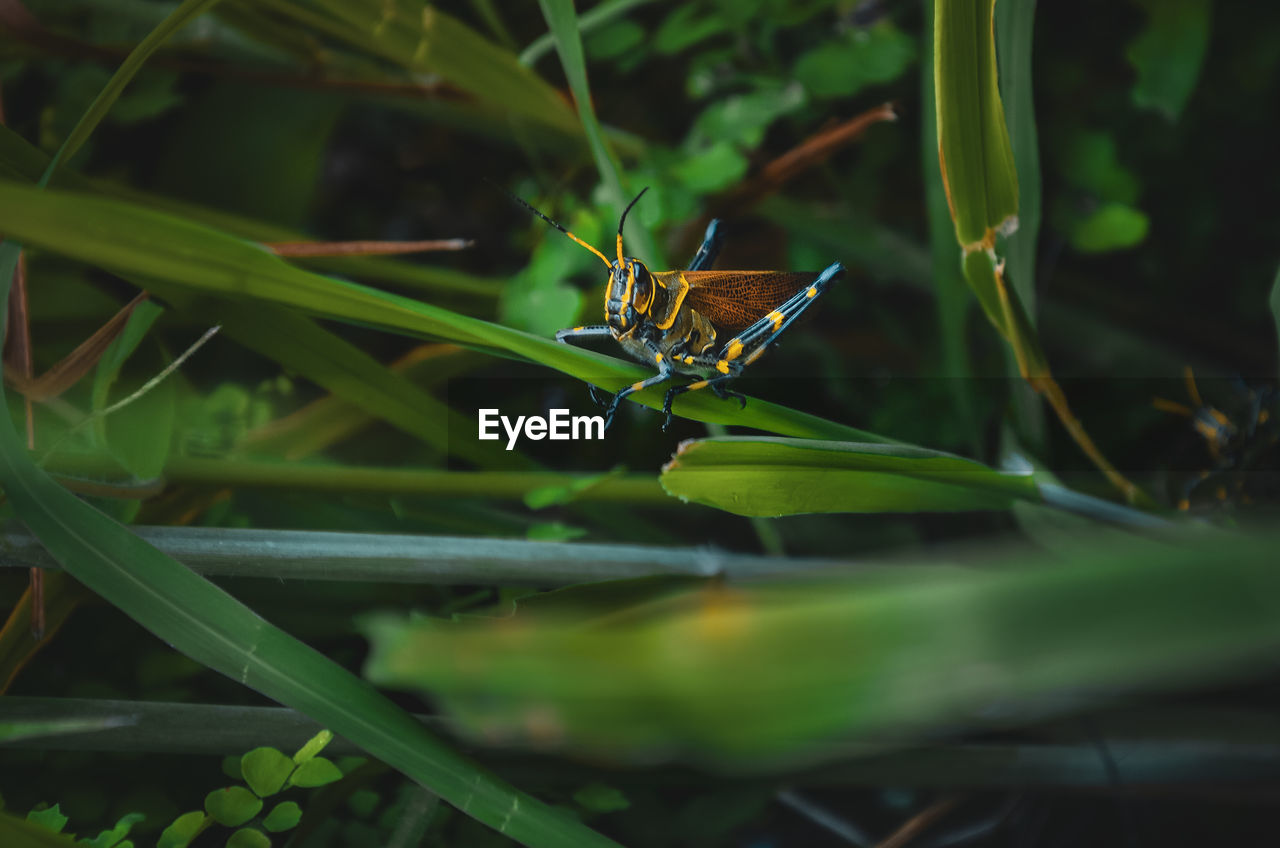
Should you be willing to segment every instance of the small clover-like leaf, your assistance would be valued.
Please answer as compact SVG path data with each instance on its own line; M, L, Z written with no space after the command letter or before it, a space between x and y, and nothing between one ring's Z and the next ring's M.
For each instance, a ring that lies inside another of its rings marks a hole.
M56 833L61 833L68 820L66 816L61 814L59 803L45 809L29 811L26 820L34 822Z
M261 831L253 828L242 828L231 835L225 844L226 848L270 848L272 843L269 837Z
M280 791L283 787L294 767L293 760L275 748L267 747L260 747L246 753L241 759L240 768L244 779L251 790L262 799Z
M179 816L162 832L157 843L157 848L184 848L207 827L211 819L205 812L197 810L185 813Z
M302 812L298 804L292 801L285 801L273 808L263 821L263 825L268 831L279 832L291 829L297 825L301 818Z
M262 809L263 801L243 786L231 786L209 792L205 800L205 809L217 822L230 827L236 827L248 821Z
M131 845L130 841L125 839L134 824L145 820L145 815L141 813L131 813L121 817L113 828L101 831L96 838L81 840L81 844L87 845L91 848L127 848Z
M293 761L299 765L317 756L328 744L333 739L333 734L327 730L322 730L309 740L293 757Z
M288 782L292 785L307 788L322 786L336 781L342 778L342 773L334 763L324 757L315 757L300 764L290 777Z

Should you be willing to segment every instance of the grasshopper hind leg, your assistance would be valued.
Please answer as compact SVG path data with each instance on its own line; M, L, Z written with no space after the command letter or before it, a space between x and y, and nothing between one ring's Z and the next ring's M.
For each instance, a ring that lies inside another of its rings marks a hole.
M689 265L687 270L694 271L706 270L713 264L719 253L723 243L723 234L720 219L712 219L708 226L702 243Z
M842 264L834 261L810 285L803 288L782 304L726 342L717 355L703 358L698 364L716 370L719 375L668 390L664 403L664 431L669 425L672 415L671 406L675 397L684 392L710 388L722 399L736 397L745 407L745 396L727 390L724 384L738 376L746 366L758 359L798 317L824 293L831 283L845 271Z

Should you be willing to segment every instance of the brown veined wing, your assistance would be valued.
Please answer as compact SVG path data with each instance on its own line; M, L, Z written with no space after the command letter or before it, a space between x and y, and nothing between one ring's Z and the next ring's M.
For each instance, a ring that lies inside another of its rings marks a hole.
M691 287L684 302L707 317L718 330L734 332L750 326L776 308L813 281L817 275L811 272L747 271L712 271L679 271L665 272L657 276L670 276L670 282L662 281L670 288L679 288L678 275L682 275Z

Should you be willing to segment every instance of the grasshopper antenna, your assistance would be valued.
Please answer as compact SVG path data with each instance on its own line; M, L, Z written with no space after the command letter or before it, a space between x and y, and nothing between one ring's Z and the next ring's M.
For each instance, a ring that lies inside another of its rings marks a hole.
M511 200L565 235L573 241L596 255L608 268L612 269L612 262L599 250L578 237L518 196L486 178L486 181L507 195Z
M647 185L628 205L624 210L621 216L617 236L617 242L618 264L622 265L624 261L623 252L623 228L627 215L640 199L647 191L648 188Z

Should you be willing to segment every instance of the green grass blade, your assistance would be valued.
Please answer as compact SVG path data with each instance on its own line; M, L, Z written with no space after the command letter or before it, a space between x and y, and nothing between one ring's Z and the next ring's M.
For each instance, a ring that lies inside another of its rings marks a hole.
M955 229L950 217L946 191L939 165L936 99L932 69L934 59L932 50L926 48L922 53L922 80L924 108L921 117L922 164L929 235L929 252L931 263L931 283L935 293L938 322L938 342L941 374L946 379L959 419L958 424L967 435L973 456L981 456L981 439L977 421L967 329L972 295L957 264ZM932 45L932 15L928 17L925 36L928 45Z
M445 453L473 462L483 467L528 468L534 464L524 456L497 448L491 443L449 438L449 432L465 432L474 425L434 396L312 320L289 309L268 304L194 298L181 289L155 280L139 280L145 289L158 294L195 319L221 325L226 335L319 385L352 404Z
M573 0L539 0L577 106L579 117L599 173L619 216L631 198L625 196L616 160L607 145L595 111L588 84L584 52ZM654 267L661 265L661 258L656 244L648 232L639 227L637 218L632 218L632 226L626 231L631 253ZM605 250L607 256L612 252Z
M178 484L242 488L285 489L313 492L338 492L445 498L479 498L522 501L529 493L553 487L566 487L594 477L545 471L452 471L430 468L392 468L234 456L213 458L171 455L163 470L166 481ZM608 477L590 488L592 503L620 503L650 507L679 506L663 493L653 474L630 474ZM41 464L50 472L74 477L100 479L124 478L125 473L115 460L105 455L69 453L54 453Z
M173 34L195 18L217 4L221 0L186 0L163 20L126 58L122 64L77 123L54 157L40 185L47 184L48 178L61 162L68 160L76 153L92 133L148 58Z
M1041 501L1033 476L996 471L974 461L939 452L904 446L743 437L708 439L685 443L664 470L660 482L671 495L746 516L777 516L806 513L862 513L952 511L1011 508L1015 500Z
M51 737L103 732L133 724L133 720L127 716L92 718L54 718L47 716L41 717L33 717L23 720L0 720L0 745L7 746L19 741L46 740Z
M613 391L650 374L639 366L396 295L297 268L253 244L199 224L122 201L62 191L43 191L0 181L0 232L124 276L163 280L191 291L239 300L247 298L295 308L311 314L406 334L440 339L526 358ZM676 414L702 421L751 427L788 436L865 441L889 441L882 437L754 399L744 408L697 392L684 394L675 405ZM657 409L662 405L662 387L633 396L639 402Z
M471 300L495 300L501 289L500 281L475 276L444 268L437 268L378 256L337 256L299 259L300 263L342 275L382 281ZM122 199L185 218L258 242L287 242L308 240L308 236L295 230L239 215L88 178L62 168L53 178L52 185ZM48 166L50 157L4 125L0 125L0 179L36 183Z
M1000 74L1000 88L1005 109L1016 167L1019 193L1017 230L1007 236L1003 245L1010 284L1024 308L1031 327L1036 325L1036 292L1035 281L1038 239L1042 216L1040 160L1033 97L1032 56L1036 0L1009 0L996 4L996 35ZM1030 386L1023 384L1011 388L1015 423L1024 444L1038 451L1043 449L1046 429L1044 407ZM1016 355L1006 364L1011 377L1018 377Z
M251 577L274 580L308 580L549 587L653 577L753 578L859 567L866 563L816 558L782 558L709 551L705 548L438 536L228 528L140 527L133 529L141 539L200 574L217 577ZM32 535L12 530L4 535L5 551L0 567L59 567Z
M368 625L374 648L367 674L383 684L427 691L465 728L518 740L528 737L527 715L535 708L557 727L566 749L619 759L685 758L729 768L765 768L840 754L845 743L909 746L966 728L1010 727L1091 709L1118 698L1268 675L1280 643L1280 571L1274 569L1276 534L1258 536L1193 534L1169 544L1138 540L1094 542L1051 552L1032 547L998 554L932 550L894 570L829 582L762 585L690 592L639 607L601 608L601 625L584 625L582 615L522 614L500 621L457 622L384 616Z
M938 0L935 6L934 67L939 153L957 238L967 250L991 241L996 229L1004 228L1018 213L1018 186L1014 160L999 92L992 15L996 0Z
M577 18L580 33L585 34L618 18L635 8L653 2L653 0L604 0ZM523 65L532 66L543 56L555 49L555 36L549 32L534 40L519 54L519 60Z
M297 712L279 707L247 707L216 704L11 696L0 699L0 722L45 717L71 722L131 721L128 725L72 737L13 742L15 749L217 754L233 756L264 745L294 751L323 728ZM1169 786L1213 780L1260 780L1280 778L1280 721L1263 710L1161 707L1156 706L1096 715L1092 719L1128 782L1150 786ZM830 786L900 786L945 788L1030 786L1113 787L1112 778L1093 741L1070 742L1055 735L1048 741L960 740L888 753L858 744L840 745L841 762L797 774L795 783ZM503 773L529 769L541 785L580 786L583 772L576 768L550 769L546 758L531 759L517 755L493 759ZM325 749L326 755L357 755L360 750L338 736ZM419 720L443 724L444 717L419 715Z
M996 4L996 33L1000 71L1000 86L1016 168L1018 195L1017 211L1018 227L1006 240L1005 249L1008 272L1011 284L1034 322L1036 305L1035 278L1037 248L1041 219L1041 180L1038 135L1034 112L1032 62L1034 25L1036 0L1007 0Z
M352 2L348 0L312 0L303 3L286 0L261 0L274 10L298 22L417 73L436 74L481 101L493 104L514 116L551 127L565 133L576 133L572 113L561 94L518 61L514 53L497 45L447 13L420 0L388 0L384 2Z

